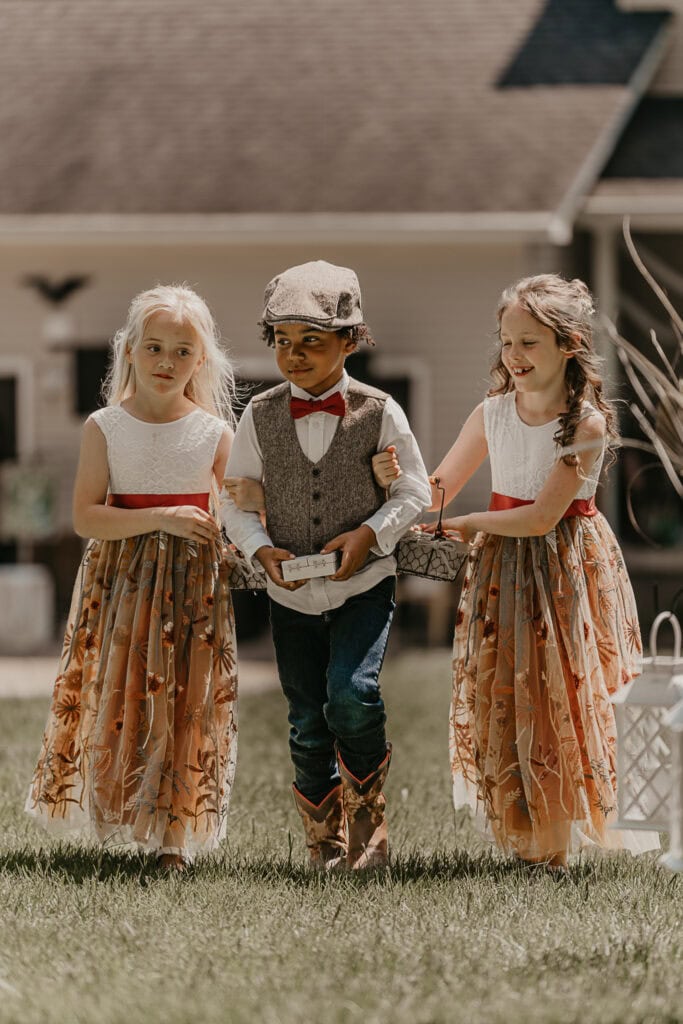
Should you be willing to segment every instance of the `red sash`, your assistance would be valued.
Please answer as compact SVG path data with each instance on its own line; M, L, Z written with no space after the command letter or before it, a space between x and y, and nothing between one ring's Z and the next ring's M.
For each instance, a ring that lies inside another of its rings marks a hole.
M130 509L141 509L157 507L169 507L185 505L196 506L208 512L209 508L209 492L204 493L158 494L109 494L108 504L116 507Z
M495 511L507 510L527 505L533 504L533 500L521 499L492 492L488 511ZM598 510L593 496L587 499L576 499L569 505L562 518L577 516L591 517L596 515Z

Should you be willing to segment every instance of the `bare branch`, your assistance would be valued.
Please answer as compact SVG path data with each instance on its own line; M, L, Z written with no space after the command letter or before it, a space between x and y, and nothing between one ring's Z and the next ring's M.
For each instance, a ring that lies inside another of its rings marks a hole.
M617 347L623 349L628 355L631 361L647 380L657 380L661 387L665 389L672 399L683 407L683 393L680 382L677 381L677 387L673 388L668 376L663 372L637 348L620 335L615 326L609 319L605 318L604 322L608 335Z
M664 445L654 429L638 407L634 403L629 407L643 431L652 443L659 458L678 496L683 499L683 485L680 480L675 468Z
M617 355L621 362L627 377L634 391L646 410L649 412L652 417L656 417L656 409L647 393L641 383L634 369L626 352L621 348L617 348Z
M651 342L661 359L669 375L671 380L676 387L679 387L679 381L665 353L658 340L654 329L650 329L650 336Z
M625 242L632 260L639 271L659 299L669 315L673 324L678 327L679 332L683 333L683 320L669 299L665 292L654 278L641 259L632 238L630 228L630 217L625 217L622 226Z

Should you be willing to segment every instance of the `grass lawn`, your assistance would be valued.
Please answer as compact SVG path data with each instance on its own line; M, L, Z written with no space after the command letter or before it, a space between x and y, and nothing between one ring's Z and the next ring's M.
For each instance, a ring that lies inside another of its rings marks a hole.
M355 1024L437 1024L517 1022L621 1024L683 1021L683 879L657 867L655 856L588 859L573 865L569 879L558 883L545 876L530 877L478 845L465 820L453 823L446 751L446 722L449 694L448 653L403 654L386 665L383 681L395 754L387 789L394 866L383 877L320 876L307 872L299 823L291 801L285 706L279 693L243 699L240 709L240 749L228 844L221 856L201 863L182 879L160 877L148 858L54 844L20 811L46 714L46 701L0 701L0 1021L27 1024L157 1024L242 1024Z

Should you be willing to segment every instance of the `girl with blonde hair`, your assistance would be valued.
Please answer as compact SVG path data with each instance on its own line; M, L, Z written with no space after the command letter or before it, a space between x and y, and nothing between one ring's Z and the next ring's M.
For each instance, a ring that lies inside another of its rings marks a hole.
M234 621L227 578L231 563L218 526L216 500L232 441L234 381L230 362L220 345L217 328L205 301L187 286L160 286L140 294L132 301L126 324L115 336L112 368L104 389L107 403L85 422L73 501L74 528L81 537L90 538L78 574L49 717L26 809L48 828L57 831L86 827L100 842L131 842L158 855L165 868L180 868L197 853L213 850L223 835L236 755L236 671Z

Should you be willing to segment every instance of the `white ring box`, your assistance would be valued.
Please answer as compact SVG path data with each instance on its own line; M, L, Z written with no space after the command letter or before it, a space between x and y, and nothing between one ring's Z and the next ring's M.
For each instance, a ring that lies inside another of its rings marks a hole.
M338 552L334 551L327 554L314 554L297 557L280 563L283 578L286 582L290 582L317 577L330 576L336 572L339 564Z

